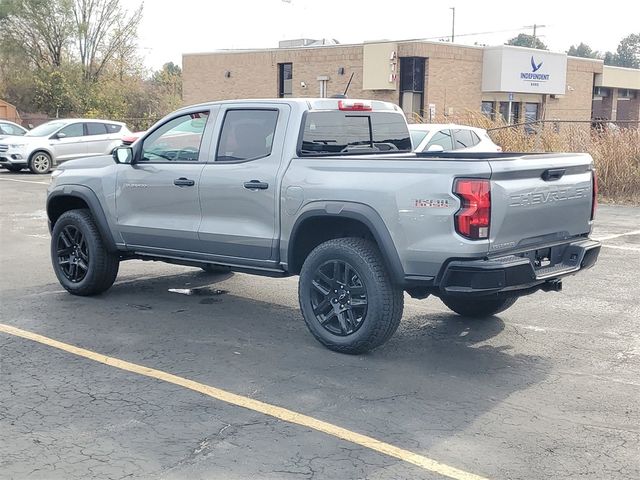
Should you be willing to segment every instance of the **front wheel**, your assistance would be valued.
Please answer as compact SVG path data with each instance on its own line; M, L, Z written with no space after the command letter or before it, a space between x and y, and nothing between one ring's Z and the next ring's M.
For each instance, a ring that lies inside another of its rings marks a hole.
M37 174L44 174L48 173L51 169L52 165L52 161L51 157L48 153L44 152L37 152L32 155L29 161L28 167L32 173Z
M88 296L101 293L111 287L117 276L119 265L119 256L108 251L93 219L88 210L78 209L68 211L62 214L56 222L52 231L51 246L51 256L54 271L60 283L66 290L75 295Z
M329 349L342 353L357 354L366 352L381 345L389 339L397 329L402 316L404 299L403 290L392 282L378 248L371 242L358 238L341 238L324 242L313 250L306 259L301 270L299 286L299 301L306 325L317 340Z
M467 317L475 317L475 318L491 316L506 310L512 306L516 301L517 297L498 298L484 299L480 298L452 297L442 296L441 300L449 309L460 315Z

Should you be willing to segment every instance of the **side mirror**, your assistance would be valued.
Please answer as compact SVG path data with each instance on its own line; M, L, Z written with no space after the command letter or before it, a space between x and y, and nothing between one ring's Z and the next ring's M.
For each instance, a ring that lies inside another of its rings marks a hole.
M443 152L444 150L443 146L436 144L432 144L434 145L429 146L427 150L429 152Z
M62 132L58 132L60 133L57 133L55 137L58 139L63 139L67 137L68 136L64 133Z
M133 149L129 147L117 147L113 152L113 157L115 162L119 164L128 164L132 163L133 157Z

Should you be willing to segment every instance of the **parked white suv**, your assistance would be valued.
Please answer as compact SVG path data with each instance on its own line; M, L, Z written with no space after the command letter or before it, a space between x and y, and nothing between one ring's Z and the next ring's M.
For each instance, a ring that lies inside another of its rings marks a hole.
M479 128L469 126L453 124L410 124L409 128L415 152L440 151L455 151L462 150L468 152L501 152L502 148L494 143L489 136L486 130Z
M119 122L91 119L67 119L51 121L37 127L22 136L11 136L3 137L0 141L0 165L11 171L17 171L28 167L33 173L40 174L48 173L53 166L71 159L109 154L122 143L122 137L131 133L124 123Z

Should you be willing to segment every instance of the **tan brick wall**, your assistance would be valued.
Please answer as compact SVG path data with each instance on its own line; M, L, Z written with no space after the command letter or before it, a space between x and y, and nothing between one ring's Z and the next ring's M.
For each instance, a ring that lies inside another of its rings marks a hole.
M561 120L590 120L591 116L594 75L602 72L603 66L602 62L593 60L581 59L569 57L567 63L567 87L566 94L556 99L548 98L545 117L548 120L556 119Z
M183 56L184 104L191 104L206 101L243 98L273 98L278 96L278 63L293 63L293 97L319 97L318 76L328 76L327 96L343 93L352 72L354 77L348 93L350 98L367 98L399 103L399 90L362 90L363 45L341 45L335 46L249 51L234 51L205 54L188 54ZM507 94L481 94L483 52L481 48L434 42L399 42L398 57L418 56L427 58L424 106L427 111L429 103L436 104L436 120L444 121L469 112L479 112L482 100L507 101ZM591 103L594 74L602 72L602 63L597 61L569 58L567 70L567 93L556 100L547 96L546 119L587 120L591 119ZM542 102L542 95L516 94L515 102ZM345 75L337 75L340 67L345 69ZM231 72L230 78L225 78L225 71ZM306 83L306 88L301 87L301 82Z

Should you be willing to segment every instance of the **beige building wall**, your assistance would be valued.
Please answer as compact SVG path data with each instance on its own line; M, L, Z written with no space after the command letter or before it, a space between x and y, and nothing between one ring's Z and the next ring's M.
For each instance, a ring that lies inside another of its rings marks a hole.
M603 71L603 62L599 60L568 57L567 64L567 81L566 94L558 97L557 99L552 98L548 98L545 117L548 120L589 120L591 119L594 76Z
M320 93L319 77L328 77L327 96L343 93L352 73L354 77L348 92L350 98L365 98L388 101L398 104L400 100L399 83L399 70L395 90L363 90L364 45L360 44L313 47L282 48L266 50L217 52L204 54L184 54L183 59L184 104L239 98L274 98L278 96L278 63L293 63L292 93L294 97L318 97ZM500 103L508 101L508 93L482 93L483 48L449 44L440 42L410 41L388 43L397 46L397 57L426 57L424 108L427 113L431 104L435 104L437 121L450 121L469 112L479 113L482 100L493 101L497 110ZM564 95L546 96L545 118L549 120L591 120L593 79L603 73L603 63L598 60L569 57L567 61L567 88ZM521 116L524 112L524 102L538 103L540 115L543 109L543 94L515 94L513 101L522 103ZM343 67L344 74L337 73Z

